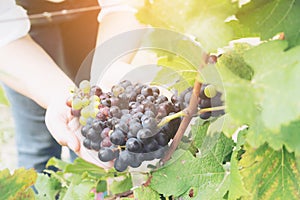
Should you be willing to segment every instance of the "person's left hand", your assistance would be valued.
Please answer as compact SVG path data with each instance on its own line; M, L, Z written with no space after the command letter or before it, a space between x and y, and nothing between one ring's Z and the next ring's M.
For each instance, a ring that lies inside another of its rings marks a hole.
M83 136L81 136L81 125L76 117L72 116L70 107L66 106L65 100L61 100L57 99L50 104L47 109L45 121L48 128L50 132L55 139L59 144L63 146L68 146L72 150L80 157L89 162L97 165L103 168L107 169L113 166L113 162L102 162L97 158L97 154L92 154L92 152L81 145L83 140Z

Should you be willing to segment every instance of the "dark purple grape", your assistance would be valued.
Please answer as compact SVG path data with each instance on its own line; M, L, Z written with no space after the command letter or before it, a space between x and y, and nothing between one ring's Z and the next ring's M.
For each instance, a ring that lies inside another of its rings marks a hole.
M99 142L93 142L92 140L91 145L91 149L96 150L94 151L99 151L101 147Z
M101 104L103 104L105 106L110 107L111 105L111 99L108 98L106 99L101 100Z
M129 131L130 131L132 135L137 136L137 132L141 129L143 128L141 124L142 123L134 122L130 122L129 127Z
M100 135L102 139L107 138L105 137L109 137L109 133L111 130L111 129L107 127L103 129Z
M80 110L76 110L72 108L71 109L71 114L75 117L80 117L81 116L80 112L82 111Z
M146 97L149 96L153 96L153 92L151 87L145 86L144 86L141 91L141 94Z
M140 103L144 100L145 100L146 97L143 95L142 94L138 94L136 98L136 102Z
M119 124L116 125L115 128L120 129L123 133L127 133L129 130L128 123L127 125L126 121L122 120L120 120Z
M164 146L168 144L170 140L169 136L166 134L162 132L158 132L160 133L156 134L155 138L157 142L160 146Z
M152 152L158 150L159 146L158 142L155 140L151 140L151 141L145 144L144 145L144 151L147 152Z
M155 97L153 96L148 96L145 98L151 102L154 102L155 101Z
M120 99L116 97L112 97L110 98L111 106L117 106L118 105L120 100L118 100Z
M147 143L151 140L154 138L152 138L153 134L150 129L146 129L142 128L144 129L140 129L137 134L137 138L143 142L143 143Z
M146 117L143 121L142 119L142 124L143 128L148 129L152 130L150 131L155 131L157 128L157 122L155 118L151 117Z
M107 120L107 124L111 130L112 129L116 126L115 125L119 123L120 119L119 119L115 117L111 117L113 118L110 118Z
M90 96L95 95L99 97L100 97L100 96L102 93L102 89L100 87L96 86L92 86L90 90Z
M128 163L119 157L115 160L114 165L114 169L115 167L116 171L121 172L125 171L127 169L128 165ZM120 155L122 153L121 151Z
M159 88L158 88L154 86L152 87L151 88L153 92L153 93L157 93L159 96L160 92Z
M101 149L100 150L98 153L98 158L103 162L107 162L112 160L116 158L116 154L113 149L108 147L105 147Z
M199 105L200 108L210 108L211 106L211 99L201 99Z
M121 118L122 117L122 113L120 108L116 106L112 106L109 111L110 112L110 116L118 118Z
M200 118L205 120L211 117L211 112L207 112L200 114Z
M111 134L110 136L110 140L113 144L122 146L125 145L126 141L125 140L126 138L123 132L119 129L115 129Z
M86 135L86 139L87 138L92 141L95 142L97 142L101 140L101 138L100 133L96 132L95 130L91 128L92 129L89 129Z
M101 143L101 147L108 147L112 146L112 142L110 141L110 137L107 137L103 139Z
M92 124L92 128L97 132L102 132L103 128L102 127L104 126L104 122L99 119L96 118L93 122Z
M86 137L88 130L92 127L89 125L85 125L87 126L83 126L81 129L81 132L82 136Z
M83 141L83 146L88 149L91 149L91 140L87 139L86 137Z
M126 149L131 152L138 153L142 151L142 143L140 142L141 141L135 138L131 138L127 140L126 145Z
M168 101L168 98L167 97L163 95L159 95L155 101L156 104L160 104L166 101Z
M133 85L132 84L129 80L124 80L120 82L119 81L118 85L124 88L126 88Z

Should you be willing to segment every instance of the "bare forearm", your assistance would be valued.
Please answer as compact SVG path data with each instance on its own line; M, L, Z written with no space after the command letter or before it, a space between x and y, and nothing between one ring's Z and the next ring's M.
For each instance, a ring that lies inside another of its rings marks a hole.
M68 94L68 90L70 86L74 85L72 81L60 70L54 62L44 51L41 47L34 43L30 37L26 36L15 41L1 48L0 49L0 79L9 86L19 92L35 101L44 108L47 108L51 101L56 98L67 98Z

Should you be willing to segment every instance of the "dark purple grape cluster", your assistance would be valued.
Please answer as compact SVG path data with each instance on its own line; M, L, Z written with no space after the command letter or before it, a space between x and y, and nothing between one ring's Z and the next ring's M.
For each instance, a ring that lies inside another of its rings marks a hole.
M222 94L221 92L217 91L215 87L213 85L209 84L202 84L200 91L199 97L198 107L201 109L223 106L224 103L221 98ZM181 110L185 109L189 104L193 90L193 88L189 87L180 94L179 96L173 95L171 99L174 104L174 105L178 105L180 109ZM221 110L205 112L200 114L200 118L203 119L208 119L211 117L216 117L225 114L224 110L222 108Z
M76 109L72 106L72 112L78 114L82 127L81 132L84 137L83 144L87 149L97 151L99 160L105 162L114 160L114 166L117 171L122 171L126 170L128 166L136 168L140 166L143 161L149 161L155 159L161 158L168 147L168 143L174 136L181 122L180 118L175 119L159 128L158 123L165 117L181 110L165 96L161 94L159 88L138 83L134 84L127 80L124 80L111 88L111 91L105 93L97 86L90 86L90 91L86 90L83 95L81 90L77 91L73 96L73 102L76 98L78 105L74 104ZM84 104L83 99L90 100Z

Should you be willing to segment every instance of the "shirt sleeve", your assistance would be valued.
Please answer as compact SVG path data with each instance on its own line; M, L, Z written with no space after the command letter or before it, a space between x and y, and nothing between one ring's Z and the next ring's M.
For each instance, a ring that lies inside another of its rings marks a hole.
M110 13L123 11L134 12L134 13L137 12L137 8L141 6L141 2L144 2L140 0L136 1L138 0L98 0L100 7L101 5L101 10L98 16L98 20L100 23L104 16Z
M27 15L25 10L21 7L16 5L15 1L13 0L0 0L0 47L1 47L13 41L26 35L28 32L30 28L30 22Z

